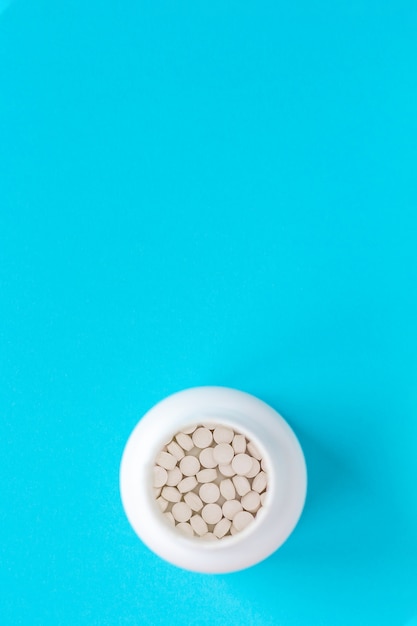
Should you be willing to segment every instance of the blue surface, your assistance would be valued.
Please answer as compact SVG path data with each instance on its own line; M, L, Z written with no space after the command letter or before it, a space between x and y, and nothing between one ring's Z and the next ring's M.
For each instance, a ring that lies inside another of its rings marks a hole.
M411 2L171 2L63 2L19 0L0 15L0 360L1 479L0 618L1 626L147 626L404 626L417 620L417 157L416 6ZM200 384L221 384L249 391L271 403L289 420L304 446L310 473L310 489L304 517L284 547L261 565L236 575L211 577L183 572L161 561L141 545L124 517L118 494L118 469L123 446L140 415L170 392Z

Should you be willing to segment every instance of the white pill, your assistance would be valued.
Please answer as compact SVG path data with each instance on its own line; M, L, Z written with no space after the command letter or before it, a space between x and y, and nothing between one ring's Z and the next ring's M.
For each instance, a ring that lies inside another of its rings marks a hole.
M248 493L251 489L251 486L247 478L243 476L234 476L232 479L237 492L239 496L243 496Z
M250 455L259 461L262 459L262 455L256 446L253 442L249 441L247 445L247 449Z
M202 501L206 503L213 503L217 501L220 496L220 492L219 488L216 484L212 483L206 483L201 486L199 490L199 495Z
M182 432L183 433L178 433L175 438L176 438L177 443L181 446L182 449L186 451L190 451L193 447L194 445L191 437L187 434Z
M158 454L158 455L156 459L156 463L167 470L173 470L176 465L177 461L175 457L169 453L163 451Z
M164 513L164 516L171 525L175 525L175 521L174 517L171 512L168 512Z
M176 467L172 470L168 471L167 479L166 484L169 486L177 486L180 481L182 480L183 476L179 468L177 467Z
M177 443L173 440L167 447L168 452L173 455L176 459L178 461L180 461L185 455L183 448Z
M221 495L223 496L225 500L231 500L235 499L236 493L235 487L231 479L225 479L221 481L219 486Z
M230 477L234 476L236 472L233 469L231 464L221 464L218 469L222 475L226 477Z
M208 532L208 528L207 524L204 520L200 515L195 515L191 517L190 522L192 528L196 534L200 536L204 535Z
M176 521L181 522L187 522L191 518L192 512L190 507L184 502L178 502L172 506L172 514Z
M243 507L246 511L255 512L259 507L261 503L260 500L260 495L255 491L251 491L241 498L241 503Z
M266 472L262 471L257 474L253 480L252 485L252 489L257 492L261 493L266 489L267 483L267 477Z
M217 504L213 503L209 503L204 506L201 514L204 520L208 524L217 524L222 517L222 511L221 507Z
M217 541L218 539L218 537L212 533L208 532L201 538L208 541Z
M213 448L209 447L202 450L199 455L199 458L201 465L205 468L211 469L216 467L217 465L217 461L215 461L213 454Z
M156 501L161 511L163 512L167 509L168 505L168 501L166 500L161 496L156 500Z
M194 432L197 427L196 423L195 425L190 426L186 428L182 428L182 433L189 435L190 434Z
M262 458L261 462L261 466L262 470L264 470L266 472L268 471L266 459L265 461L265 458Z
M185 478L184 478L178 483L177 487L179 491L179 492L184 493L192 491L197 485L197 479L193 476L189 476Z
M186 522L181 522L176 525L176 529L180 530L182 532L187 535L192 536L194 535L194 533L190 523Z
M184 495L184 501L189 505L192 510L196 512L201 510L203 507L203 503L200 497L195 493L191 491Z
M214 528L213 533L217 538L221 538L225 536L229 531L232 523L228 518L223 517L216 525Z
M242 511L238 513L237 513L235 517L233 519L233 526L239 531L243 530L245 528L254 520L254 516L250 513L247 511Z
M230 535L234 536L235 535L239 533L239 531L232 525L230 529Z
M243 454L237 454L233 459L231 464L236 474L241 475L245 475L251 470L252 466L252 457L246 454L242 453Z
M203 469L198 472L196 476L199 483L203 483L214 482L217 478L217 473L216 469Z
M236 434L233 439L232 444L235 454L244 453L246 450L246 440L244 436L240 434Z
M188 476L195 476L200 469L200 462L196 457L191 455L186 455L180 462L179 467L183 475Z
M213 451L213 455L218 464L223 464L227 465L232 461L234 454L233 448L230 444L224 443L220 443L214 447Z
M217 426L213 432L213 436L214 440L217 444L224 443L228 443L228 444L232 442L234 435L234 431L229 428L221 426Z
M169 486L165 486L162 490L162 497L166 499L169 502L179 502L181 499L181 494L177 488Z
M256 476L261 470L260 464L258 460L254 458L252 458L252 466L249 472L248 471L246 475L248 478L252 478Z
M209 429L202 427L196 429L192 436L193 444L198 448L206 448L210 446L212 442L213 438L212 432Z
M153 486L157 488L162 486L166 484L168 475L166 469L160 466L156 465L153 469Z
M261 505L264 506L265 506L267 499L267 492L263 492L265 493L262 493L260 497L261 501Z
M206 423L205 421L204 426L204 427L210 429L210 430L214 430L215 427L216 429L217 424L215 423Z
M241 504L238 500L229 500L224 503L222 507L223 516L230 520L234 519L235 515L243 510L243 508Z

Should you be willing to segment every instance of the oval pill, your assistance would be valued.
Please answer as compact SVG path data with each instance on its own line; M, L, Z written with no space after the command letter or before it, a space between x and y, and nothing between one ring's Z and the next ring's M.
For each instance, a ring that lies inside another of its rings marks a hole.
M188 476L195 476L200 469L200 462L196 457L191 455L186 455L180 462L179 467L183 475Z
M167 470L161 466L155 465L153 469L153 486L157 488L162 486L166 484L168 476Z
M195 493L192 490L184 495L184 501L189 505L192 510L196 512L201 510L204 507L203 502L199 496Z
M249 472L245 473L248 478L252 478L256 476L261 470L261 468L260 464L258 460L254 458L252 458L252 466Z
M205 483L200 487L199 491L199 495L202 501L206 503L213 503L217 501L220 495L220 491L217 485L213 483Z
M230 444L232 442L234 435L234 431L229 428L221 426L217 426L213 432L213 437L214 441L218 444L222 443L226 443Z
M255 512L259 507L261 503L260 499L260 495L255 491L251 491L241 498L241 502L242 506L246 511Z
M229 531L232 524L231 520L228 519L224 517L214 526L213 533L219 539L225 536Z
M169 453L167 452L161 451L158 455L156 459L156 463L160 466L167 470L173 470L176 465L177 461L175 457Z
M243 508L241 504L238 500L229 500L224 503L222 509L223 514L227 519L232 520L234 519L235 515L243 510Z
M246 440L245 436L240 434L236 434L233 439L232 444L235 454L244 453L246 450Z
M192 436L193 444L198 448L205 448L210 446L212 442L213 438L212 432L208 428L200 427L195 430Z
M183 432L182 433L178 433L175 437L176 440L183 450L188 451L190 451L194 446L192 439L189 435Z
M220 467L218 468L221 474L226 477L231 477L235 475L236 473L233 469L231 464L224 464L218 466Z
M237 513L233 519L233 526L239 531L243 530L254 520L254 516L249 512L247 511L242 511L238 513Z
M217 524L222 517L222 510L220 506L214 503L209 503L204 506L201 514L204 520L208 524Z
M162 497L169 502L179 502L181 499L181 494L177 488L175 487L165 486L162 490Z
M167 448L168 452L173 455L176 459L178 461L180 461L185 455L185 453L183 449L177 442L173 441L167 446Z
M226 443L220 443L214 447L213 451L213 455L218 464L223 464L227 465L231 462L234 456L234 452L232 446ZM233 462L232 465L233 468Z
M192 528L197 535L201 536L207 533L208 532L208 528L207 524L203 518L199 515L195 515L191 517L190 522Z
M180 531L189 536L193 536L194 532L189 522L181 522L176 525L176 529L180 530Z
M210 469L215 468L218 464L213 455L213 448L209 447L202 450L201 451L199 455L199 459L202 467Z
M265 472L261 470L254 478L252 484L252 489L257 492L261 493L266 489L267 483L267 476Z
M184 478L178 483L177 488L179 492L183 494L184 493L192 491L197 485L197 479L193 476L189 476L185 478Z
M244 453L240 454L237 454L233 459L231 464L237 475L246 475L252 468L252 457Z
M168 512L164 513L164 515L167 520L171 525L175 525L175 520L171 512Z
M262 459L262 455L256 446L253 442L249 441L247 445L247 449L250 455L259 461Z
M187 522L191 518L192 512L190 507L184 502L178 502L173 505L172 510L172 514L176 521L181 522Z
M214 469L202 469L204 470L200 470L197 474L196 477L199 483L203 483L214 482L217 478L217 471Z
M168 501L166 500L161 496L156 500L156 501L161 511L163 512L167 509L168 505Z
M221 495L226 499L224 500L231 500L235 499L236 493L235 487L231 479L225 479L221 481L219 486Z
M176 466L173 470L169 470L167 474L167 479L166 484L169 486L177 486L180 481L182 480L183 476L179 468L177 467Z
M243 476L235 475L232 479L234 485L239 496L243 496L249 492L251 491L251 486L247 478Z
M207 532L203 537L202 535L202 539L209 541L217 540L219 538L213 533Z
M191 426L186 428L182 428L182 433L189 435L190 434L194 432L197 427L197 425L193 425Z

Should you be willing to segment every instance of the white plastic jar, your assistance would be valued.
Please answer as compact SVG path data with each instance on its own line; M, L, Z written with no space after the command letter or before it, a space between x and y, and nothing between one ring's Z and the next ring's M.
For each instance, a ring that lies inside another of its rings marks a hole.
M307 478L305 459L299 443L294 433L285 420L271 407L256 397L237 390L220 387L200 387L184 390L172 395L155 405L138 423L128 440L122 456L120 472L120 486L122 502L127 516L133 528L142 541L160 557L181 568L204 573L223 573L237 571L251 566L265 559L284 543L295 527L302 512L306 496ZM153 472L156 457L165 444L172 436L191 425L206 422L228 427L243 434L255 444L264 460L268 478L268 492L262 512L249 526L239 533L217 541L202 541L200 537L188 537L167 523L156 503L153 485Z

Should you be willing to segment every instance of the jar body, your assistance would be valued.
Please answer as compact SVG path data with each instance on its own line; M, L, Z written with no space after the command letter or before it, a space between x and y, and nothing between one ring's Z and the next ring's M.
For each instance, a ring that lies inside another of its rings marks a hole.
M134 530L146 545L161 557L179 567L194 571L208 573L223 573L237 571L251 566L266 558L284 543L295 527L301 514L306 497L307 475L304 456L297 438L285 420L271 407L252 395L233 389L218 387L198 387L179 392L159 402L142 418L133 431L125 447L120 468L120 488L123 505L127 516ZM199 538L183 536L175 528L168 526L156 504L152 483L152 472L157 454L169 438L191 424L205 421L226 426L244 434L253 441L261 452L266 464L268 477L268 493L262 513L256 521L237 535L215 542L203 542Z

